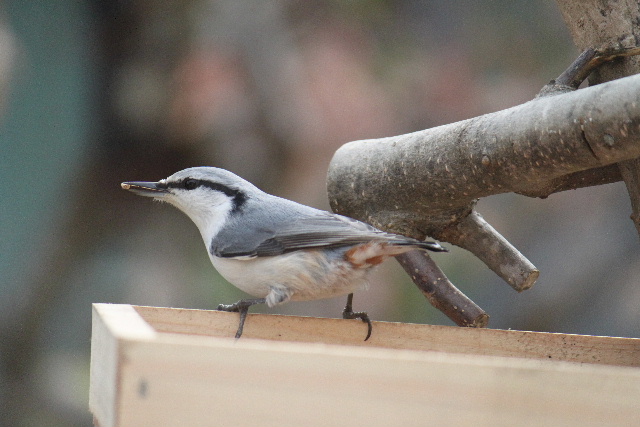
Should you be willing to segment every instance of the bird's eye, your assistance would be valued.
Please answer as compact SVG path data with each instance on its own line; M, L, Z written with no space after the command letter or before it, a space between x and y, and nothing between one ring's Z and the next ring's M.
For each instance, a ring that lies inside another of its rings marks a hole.
M183 183L184 188L187 190L192 190L198 187L198 181L194 179L188 178L190 179L186 179Z

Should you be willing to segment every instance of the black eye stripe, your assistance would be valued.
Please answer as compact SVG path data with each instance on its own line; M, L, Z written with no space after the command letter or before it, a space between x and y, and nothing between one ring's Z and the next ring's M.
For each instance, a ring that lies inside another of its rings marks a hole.
M233 211L239 211L246 201L247 197L245 193L240 190L232 188L223 184L194 178L187 178L177 182L170 182L166 183L166 187L171 188L181 188L189 190L192 190L199 187L206 187L223 193L232 199L233 203Z

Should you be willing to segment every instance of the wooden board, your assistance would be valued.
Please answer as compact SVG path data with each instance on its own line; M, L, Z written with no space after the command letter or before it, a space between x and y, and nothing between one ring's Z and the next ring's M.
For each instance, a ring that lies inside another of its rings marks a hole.
M197 426L236 425L286 426L491 425L636 425L640 424L640 339L633 339L375 322L371 340L363 342L367 327L360 321L271 315L249 315L241 340L232 339L238 320L237 313L103 304L94 304L93 315L90 407L98 426L148 426L181 425Z

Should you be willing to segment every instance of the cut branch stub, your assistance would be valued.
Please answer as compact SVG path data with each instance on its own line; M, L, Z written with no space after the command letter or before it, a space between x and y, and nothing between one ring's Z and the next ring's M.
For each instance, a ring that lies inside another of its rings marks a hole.
M529 289L535 283L540 273L533 264L526 258L476 212L472 211L468 216L433 236L439 239L450 242L470 251L513 288L519 292Z

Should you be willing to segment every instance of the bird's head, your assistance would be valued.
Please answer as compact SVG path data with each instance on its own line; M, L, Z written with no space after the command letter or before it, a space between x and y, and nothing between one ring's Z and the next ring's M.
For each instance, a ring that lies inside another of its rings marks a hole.
M121 184L122 188L143 196L151 197L157 200L167 202L175 206L189 216L197 226L205 239L215 236L226 220L229 215L241 211L250 196L261 191L251 183L226 170L212 167L197 167L185 169L157 182L125 182Z

